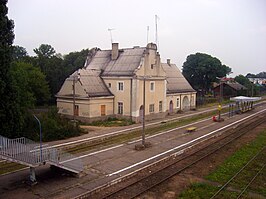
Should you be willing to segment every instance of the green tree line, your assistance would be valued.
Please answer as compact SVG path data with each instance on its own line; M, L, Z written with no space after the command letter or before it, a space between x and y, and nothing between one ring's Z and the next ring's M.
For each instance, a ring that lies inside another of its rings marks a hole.
M77 69L83 67L87 56L90 51L89 49L84 49L78 52L72 52L63 56L56 53L55 49L50 44L42 44L33 50L35 54L34 56L29 56L25 48L21 46L13 45L14 35L14 22L8 18L7 0L1 0L0 5L0 93L0 135L6 136L12 138L24 136L33 139L38 139L38 126L33 117L32 111L36 106L55 105L55 96L66 78ZM56 108L44 113L39 113L38 117L40 117L43 124L45 124L43 128L44 132L44 140L49 140L67 137L79 134L80 130L78 126L72 124L68 121L58 115Z

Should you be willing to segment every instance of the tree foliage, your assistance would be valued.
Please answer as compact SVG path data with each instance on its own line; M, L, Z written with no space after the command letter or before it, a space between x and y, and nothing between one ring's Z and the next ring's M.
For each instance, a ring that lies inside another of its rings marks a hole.
M42 105L49 102L50 97L50 93L47 81L45 80L45 76L41 71L39 68L35 67L28 63L20 62L13 62L12 64L11 71L11 75L16 84L18 90L20 95L21 100L20 101L22 100L29 103L29 106L25 106L28 108L31 108L36 105Z
M13 85L12 78L10 78L10 65L12 58L12 45L14 37L13 29L14 27L13 21L7 18L8 9L6 5L8 0L1 0L0 5L0 97L0 129L1 135L9 136L10 137L19 129L21 122L21 118L22 113L20 111L18 102L16 98L16 91Z
M192 87L198 91L203 91L203 93L205 93L210 89L213 82L217 82L218 81L217 77L223 77L230 73L232 69L227 66L222 64L220 60L207 54L200 53L196 53L196 54L189 55L183 65L183 73L184 77L188 80Z
M55 96L60 89L65 79L76 70L83 67L87 56L89 51L88 49L85 49L79 52L72 52L64 56L60 56L60 54L55 54L55 52L54 48L50 45L46 44L41 44L38 51L43 52L40 49L45 47L42 46L46 46L45 48L50 49L54 49L50 51L54 52L48 56L44 56L43 53L38 53L36 57L32 58L32 63L37 66L40 67L41 71L46 75L46 79L48 82L50 88L51 96L52 94L52 99L51 103L55 103Z
M12 60L15 61L19 61L24 60L22 59L28 56L28 54L25 48L17 45L13 46L12 47Z
M82 67L86 59L87 50L73 53L69 56L66 56L66 61L64 61L64 57L56 55L53 47L48 44L43 44L34 50L37 56L33 57L29 56L25 48L20 46L12 46L14 35L13 30L14 26L13 21L8 19L7 15L8 11L7 5L7 0L1 0L0 5L0 91L0 134L11 138L23 136L30 138L36 138L36 126L36 122L32 115L31 110L36 105L42 105L50 99L49 85L53 96L57 93L66 77L69 76L72 71L80 67ZM52 114L47 114L47 116L43 116L44 127L45 131L49 132L46 139L49 140L77 135L80 131L77 127L57 115L55 110Z
M56 51L55 50L51 45L47 44L42 44L38 47L40 48L36 48L33 50L39 58L42 57L49 58L55 55Z
M247 88L247 95L250 96L255 96L259 94L259 89L260 89L257 85L252 83L253 82L250 82L248 78L242 75L239 75L234 78L235 80L235 81L244 86Z

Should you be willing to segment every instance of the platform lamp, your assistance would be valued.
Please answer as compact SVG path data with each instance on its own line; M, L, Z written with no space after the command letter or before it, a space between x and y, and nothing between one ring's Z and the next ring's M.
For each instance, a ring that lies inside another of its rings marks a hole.
M43 159L42 156L42 132L41 123L37 116L33 114L34 118L37 120L39 127L40 141L40 162L44 161L41 159Z

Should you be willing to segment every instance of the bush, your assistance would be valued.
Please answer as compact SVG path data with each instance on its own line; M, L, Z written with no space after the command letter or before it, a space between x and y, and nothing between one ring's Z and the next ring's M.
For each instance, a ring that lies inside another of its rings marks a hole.
M74 123L68 119L64 118L57 113L58 112L56 108L53 108L48 111L48 113L42 114L41 118L43 129L43 140L45 141L49 141L63 139L76 136L81 135L83 131L82 130L79 126L79 122Z
M84 133L80 127L78 121L75 125L71 120L61 117L57 112L57 108L53 107L46 112L44 112L36 114L39 119L41 123L42 131L42 141L50 141L63 139L71 137L78 136ZM27 126L24 130L23 136L36 141L39 141L40 138L39 127L38 123L31 113L29 114L26 120Z

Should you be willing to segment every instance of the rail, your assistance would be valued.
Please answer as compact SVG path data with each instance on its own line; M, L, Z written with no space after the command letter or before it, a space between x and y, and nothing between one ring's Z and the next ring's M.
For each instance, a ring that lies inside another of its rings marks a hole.
M225 146L231 143L243 135L247 133L251 129L265 122L265 115L262 117L256 118L256 121L254 123L254 118L248 123L240 127L236 128L237 134L233 133L229 129L229 134L222 138L210 143L202 148L191 153L186 155L180 159L176 159L173 155L173 162L167 165L161 169L152 172L153 163L150 167L147 167L141 171L147 170L147 175L141 177L135 181L131 182L125 182L126 179L130 179L130 176L129 176L123 180L122 178L118 181L126 186L118 185L119 188L115 190L110 183L110 185L100 187L99 190L97 188L95 189L79 195L74 199L89 198L87 197L104 198L134 198L156 186L167 180L177 174L183 171L212 154L216 152ZM191 162L184 166L181 161L186 159L191 157ZM177 164L181 164L178 167L172 166ZM138 174L135 174L131 177L134 177ZM108 194L101 195L105 192ZM206 150L209 148L210 146L210 150ZM165 171L165 174L162 173ZM110 190L107 189L110 187ZM160 164L160 162L157 163Z
M214 199L215 198L224 190L225 190L226 186L227 188L230 182L231 183L245 168L258 157L265 148L264 146L260 151L259 150L255 156L254 156L233 176L222 186L221 187L210 199ZM244 192L245 192L248 187L254 180L257 176L262 170L265 166L265 163L262 168L257 172L256 173L255 175L250 181L247 185L241 192L238 196L237 198L240 198Z

